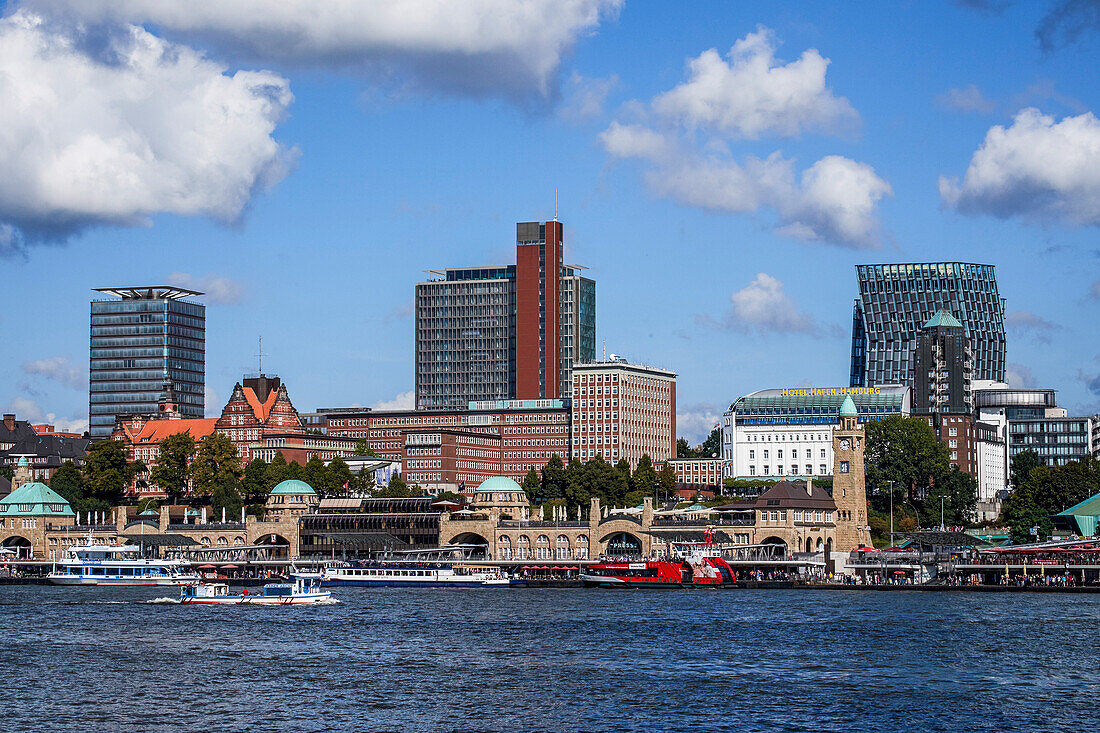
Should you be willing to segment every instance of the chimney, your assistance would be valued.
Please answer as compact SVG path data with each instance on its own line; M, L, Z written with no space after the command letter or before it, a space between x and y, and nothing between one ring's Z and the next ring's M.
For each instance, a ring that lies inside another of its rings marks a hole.
M14 430L15 426L15 414L3 414L3 422L5 426L9 431Z
M806 487L808 495L812 497L812 491L813 487L812 480L812 476L807 476L806 483Z

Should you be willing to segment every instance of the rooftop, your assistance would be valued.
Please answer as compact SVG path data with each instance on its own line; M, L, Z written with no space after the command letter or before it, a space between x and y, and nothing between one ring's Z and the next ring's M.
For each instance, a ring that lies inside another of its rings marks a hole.
M316 495L316 491L308 484L303 481L295 479L290 479L279 483L271 490L271 495Z
M501 476L488 478L477 487L477 492L523 492L522 488L517 482L510 478Z
M122 287L104 288L96 288L92 290L125 299L144 299L148 300L177 299L194 296L203 296L204 292L174 286L162 285L155 286Z
M961 328L962 324L947 310L941 308L924 324L924 328L932 328L941 326L946 327L954 327Z
M44 484L37 482L30 482L22 485L0 500L0 516L75 516L68 501Z

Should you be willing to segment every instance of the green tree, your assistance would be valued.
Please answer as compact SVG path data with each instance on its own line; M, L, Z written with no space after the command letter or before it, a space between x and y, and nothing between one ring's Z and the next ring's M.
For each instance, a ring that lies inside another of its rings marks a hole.
M87 498L98 500L110 506L119 504L131 477L126 450L121 441L111 440L104 440L91 444L85 461L84 474L84 485Z
M566 472L561 457L554 453L544 466L541 473L541 497L545 500L550 501L564 496L566 480Z
M345 495L354 490L355 486L356 478L346 462L338 456L332 459L327 467L328 480L331 492L338 495Z
M109 521L110 515L112 508L112 504L105 500L91 497L86 497L77 501L72 507L74 511L83 514L89 514L93 512L99 512Z
M210 495L212 514L212 521L221 522L224 513L225 520L230 522L239 521L243 504L240 492L242 485L239 479L228 474L222 482L216 485Z
M326 495L332 493L332 482L327 468L323 460L315 455L306 464L303 469L303 480L317 491L320 495Z
M1046 465L1037 452L1031 449L1027 449L1013 456L1010 463L1010 484L1013 489L1017 489L1021 487L1030 475L1032 469Z
M698 457L705 458L715 458L721 455L722 447L722 437L720 427L715 427L701 445L698 451Z
M357 474L355 481L355 486L358 491L365 492L371 492L374 490L376 483L374 471L370 470L366 467L362 467Z
M406 498L412 495L411 490L399 474L395 474L391 479L388 486L377 488L372 496L383 498Z
M622 484L626 487L623 495L635 493L635 488L629 462L624 458L615 463L614 468L618 473Z
M943 499L942 508L942 520L945 526L964 526L973 522L977 499L977 485L973 477L952 466L949 472L937 478L934 486L930 489L921 505L921 521L926 526L939 526L941 521L941 498Z
M73 505L84 497L84 481L83 477L72 461L65 461L54 473L49 483L51 488Z
M587 469L588 480L590 484L589 493L600 498L605 503L618 506L623 504L630 491L630 475L625 475L601 456L597 457L588 462Z
M666 499L672 496L676 492L678 483L675 471L667 461L657 475L658 485L661 493Z
M633 473L633 485L637 491L642 492L647 496L654 496L658 483L657 475L653 467L652 460L648 454L643 454L639 460L638 464Z
M232 480L239 479L242 472L237 448L228 438L220 433L214 433L207 436L200 442L191 466L193 493L199 496L206 496L212 494L216 487L230 485Z
M868 485L876 490L877 497L887 497L891 486L895 494L895 504L899 504L907 498L914 501L922 500L940 477L946 476L950 471L949 451L938 439L924 418L891 415L883 419L866 423L865 471Z
M272 460L267 466L265 473L265 494L268 494L277 485L290 477L290 473L289 468L284 456L281 451L277 451Z
M538 474L533 467L528 472L525 477L522 484L524 490L530 503L534 503L544 501L546 497L542 496L542 485Z
M10 481L14 476L14 469L10 466L4 465L0 467L0 476L4 477Z
M140 500L136 506L136 510L139 514L149 510L157 511L159 508L159 504L155 498L147 497Z
M150 477L151 482L166 492L173 503L177 502L188 488L189 466L191 458L195 452L195 441L188 432L179 432L165 438L160 444L156 464L153 468Z
M267 482L268 465L262 458L254 458L245 466L242 484L242 489L249 502L255 502L263 499L271 492Z
M575 508L587 505L592 497L587 483L586 466L576 458L572 458L563 471L563 496L571 514Z
M676 457L682 459L698 458L698 454L685 438L681 437L677 439L676 450Z
M354 455L359 456L368 456L372 457L377 455L370 447L367 438L360 438L356 443L354 450Z

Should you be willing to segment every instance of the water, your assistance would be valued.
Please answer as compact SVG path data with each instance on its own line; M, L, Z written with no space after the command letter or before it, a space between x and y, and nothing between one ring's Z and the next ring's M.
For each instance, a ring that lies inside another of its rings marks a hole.
M765 731L1067 731L1095 729L1100 692L1096 631L1100 615L1100 595L823 591L620 591L545 589L335 589L342 603L322 608L199 607L147 602L172 592L164 589L18 587L0 587L0 692L6 729L83 731L209 729L237 730L558 731Z

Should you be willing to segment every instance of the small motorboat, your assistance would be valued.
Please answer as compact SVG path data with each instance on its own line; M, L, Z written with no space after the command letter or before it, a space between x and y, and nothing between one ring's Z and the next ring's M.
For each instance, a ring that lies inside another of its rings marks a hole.
M180 602L186 604L221 604L225 605L238 604L261 605L300 605L327 602L331 601L331 593L321 588L321 574L293 574L288 582L267 584L258 592L251 593L246 589L236 594L230 594L228 583L196 583L181 587Z

